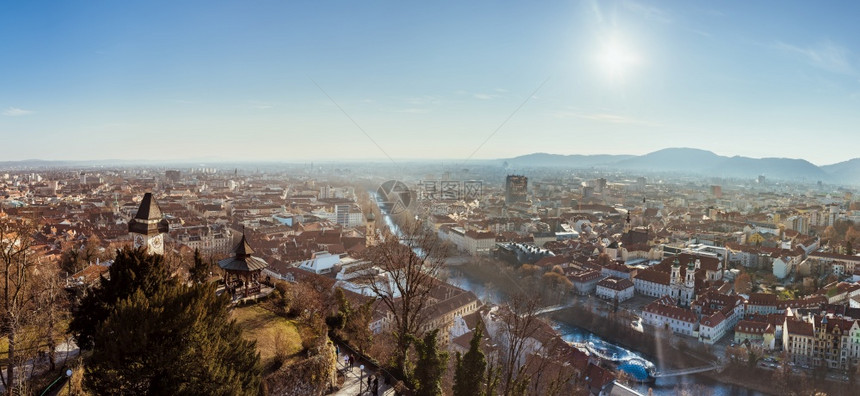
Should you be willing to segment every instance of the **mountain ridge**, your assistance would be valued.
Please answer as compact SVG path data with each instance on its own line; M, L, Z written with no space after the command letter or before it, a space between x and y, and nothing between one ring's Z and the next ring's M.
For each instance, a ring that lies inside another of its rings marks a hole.
M818 166L804 159L779 157L756 158L741 156L723 156L704 149L679 147L663 149L641 155L571 155L535 153L499 160L520 167L537 167L600 168L631 171L636 170L648 173L662 172L735 178L754 178L760 175L773 179L811 182L820 181L860 185L860 157L830 165Z

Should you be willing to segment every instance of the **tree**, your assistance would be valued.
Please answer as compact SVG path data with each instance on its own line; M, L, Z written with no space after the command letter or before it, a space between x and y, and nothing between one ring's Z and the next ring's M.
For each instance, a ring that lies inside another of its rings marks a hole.
M437 396L442 395L442 390L441 381L447 367L448 353L444 351L439 350L437 341L438 333L438 329L426 333L423 340L417 339L414 340L416 352L418 357L416 364L415 377L417 384L417 396Z
M59 268L53 265L47 265L42 267L36 275L36 283L42 286L37 290L36 302L40 307L39 323L40 337L43 341L47 349L47 355L49 362L50 371L56 370L56 355L57 341L66 330L61 325L69 317L69 294L64 290L59 273Z
M745 272L740 274L739 274L734 283L734 288L736 293L741 294L749 294L752 289L752 283L750 275Z
M470 342L470 348L462 357L459 352L456 355L456 363L453 390L454 396L483 396L484 387L483 381L477 379L483 379L487 365L487 361L481 348L481 344L483 335L479 324L474 331L473 336Z
M200 254L199 249L195 248L194 253L193 259L193 263L189 271L190 280L195 283L201 284L206 282L208 278L209 274L209 264L205 262L202 258Z
M500 340L502 345L501 350L501 383L504 395L518 394L527 387L529 379L526 374L527 368L524 362L526 356L534 342L529 340L537 334L542 324L538 315L539 306L537 298L530 298L518 293L512 297L508 303L499 309Z
M63 254L61 260L61 268L69 274L75 273L85 268L99 259L105 258L101 251L101 243L97 236L89 236L84 244L80 246L71 245L64 248Z
M335 296L338 306L338 312L334 316L327 319L331 327L340 332L344 337L355 343L362 355L373 341L373 333L369 326L372 319L373 309L373 300L369 300L355 308L352 305L341 288L337 288L335 292Z
M605 266L609 264L612 260L608 254L606 253L600 253L596 259L596 263L602 266Z
M38 282L38 274L47 269L34 251L36 226L32 220L4 218L0 222L0 309L0 336L5 337L7 345L6 356L6 373L0 372L0 379L7 393L11 394L16 391L20 393L27 393L22 388L25 370L21 368L40 345L41 338L28 334L28 330L40 324L41 319L40 315L43 311L38 299L41 289L44 285Z
M845 238L846 242L849 242L853 245L857 245L855 244L860 243L860 230L858 230L852 225L853 226L849 226L845 234ZM847 254L851 255L851 253Z
M830 225L825 228L824 235L825 239L829 242L827 243L832 246L833 244L838 243L841 237L836 229L833 225Z
M116 303L129 297L139 290L147 297L153 296L163 288L170 286L176 282L170 275L162 255L149 255L141 249L132 249L127 247L117 251L116 259L109 269L109 278L101 278L98 286L94 288L82 299L79 307L73 313L72 320L69 325L69 330L75 337L78 346L83 349L90 349L93 345L93 338L97 328L107 319Z
M118 302L104 323L93 335L93 354L87 360L83 383L92 393L137 395L152 394L205 394L220 395L259 394L261 379L259 360L254 341L245 341L235 320L228 319L229 295L216 296L214 284L188 286L170 283L151 296L147 296L143 288L138 288L131 296Z
M431 291L440 281L436 278L444 264L444 248L437 235L421 228L420 224L401 226L403 237L410 241L410 246L401 245L398 236L388 234L383 242L366 250L366 257L382 272L378 274L372 270L367 270L365 282L392 317L396 349L394 359L394 369L399 377L409 382L412 370L408 354L413 337L420 337L428 318L425 308L429 305ZM420 255L412 249L420 249Z

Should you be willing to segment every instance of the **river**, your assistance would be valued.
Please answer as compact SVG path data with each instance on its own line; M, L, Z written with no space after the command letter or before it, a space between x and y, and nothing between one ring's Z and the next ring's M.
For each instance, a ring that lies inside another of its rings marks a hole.
M654 395L675 395L682 386L688 389L693 385L699 385L715 396L727 396L731 395L748 396L759 396L764 394L759 392L735 385L721 383L703 375L694 374L694 375L658 378L654 383L646 383L630 386L645 396L651 388ZM608 342L599 336L579 327L556 321L552 321L552 325L565 341L578 343L589 342L595 345L598 349L606 350L615 355L621 360L629 360L646 361L653 364L653 359L640 353L632 351ZM506 301L505 293L480 280L474 279L463 273L459 272L447 278L448 283L473 292L485 303L500 304ZM634 375L642 371L641 364L627 364L619 366ZM692 388L692 394L702 394L702 392Z
M690 389L691 394L710 394L716 396L727 396L731 395L746 396L759 396L764 394L759 392L735 385L721 383L703 375L695 374L683 376L658 378L654 383L640 384L631 387L646 396L650 389L654 395L662 396L675 395L682 388ZM609 351L622 360L634 359L652 364L653 359L638 353L607 342L599 336L581 328L553 320L552 325L566 342L589 342L601 349ZM472 291L485 303L500 304L506 302L507 297L504 292L481 280L473 278L463 272L458 272L447 277L447 282L462 289ZM401 236L400 229L387 214L383 212L384 221L389 230L396 235ZM621 365L621 367L635 376L642 370L640 365ZM419 249L415 253L424 254ZM702 387L697 390L695 386Z

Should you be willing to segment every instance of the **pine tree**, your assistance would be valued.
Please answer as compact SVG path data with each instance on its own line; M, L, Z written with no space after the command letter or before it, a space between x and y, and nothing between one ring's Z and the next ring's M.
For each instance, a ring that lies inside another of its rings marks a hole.
M204 283L208 279L209 271L209 265L204 262L200 254L199 249L195 248L193 259L193 265L189 270L190 280L195 283Z
M418 357L414 373L418 388L416 396L437 396L442 394L442 390L441 381L447 367L448 353L439 350L437 342L438 329L426 333L423 340L415 340L415 346Z
M482 381L487 363L483 352L480 347L482 336L482 331L480 326L476 326L473 336L470 342L470 348L462 357L458 351L456 358L456 364L453 389L454 396L482 396L484 390Z
M222 395L259 394L261 379L259 359L254 342L244 340L235 321L228 319L229 298L225 295L216 296L214 285L195 285L190 287L174 284L149 297L140 288L130 297L119 302L99 330L95 333L93 353L87 360L84 385L95 394L122 394L133 395L156 394L187 395L195 394Z
M75 336L77 345L83 349L91 349L93 345L93 338L97 328L106 320L114 306L120 301L129 297L139 290L147 297L152 296L165 287L171 286L174 282L161 255L149 255L140 249L131 249L127 247L117 251L114 263L110 266L108 278L101 278L98 286L90 290L82 300L78 309L73 312L73 318L69 325L69 331Z

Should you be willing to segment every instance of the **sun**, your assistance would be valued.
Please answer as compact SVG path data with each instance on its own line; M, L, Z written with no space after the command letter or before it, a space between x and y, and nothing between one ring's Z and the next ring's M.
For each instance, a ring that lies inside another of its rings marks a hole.
M635 52L633 51L621 41L616 38L612 38L604 43L598 57L599 65L602 70L611 80L615 81L622 80L638 62L638 58Z

